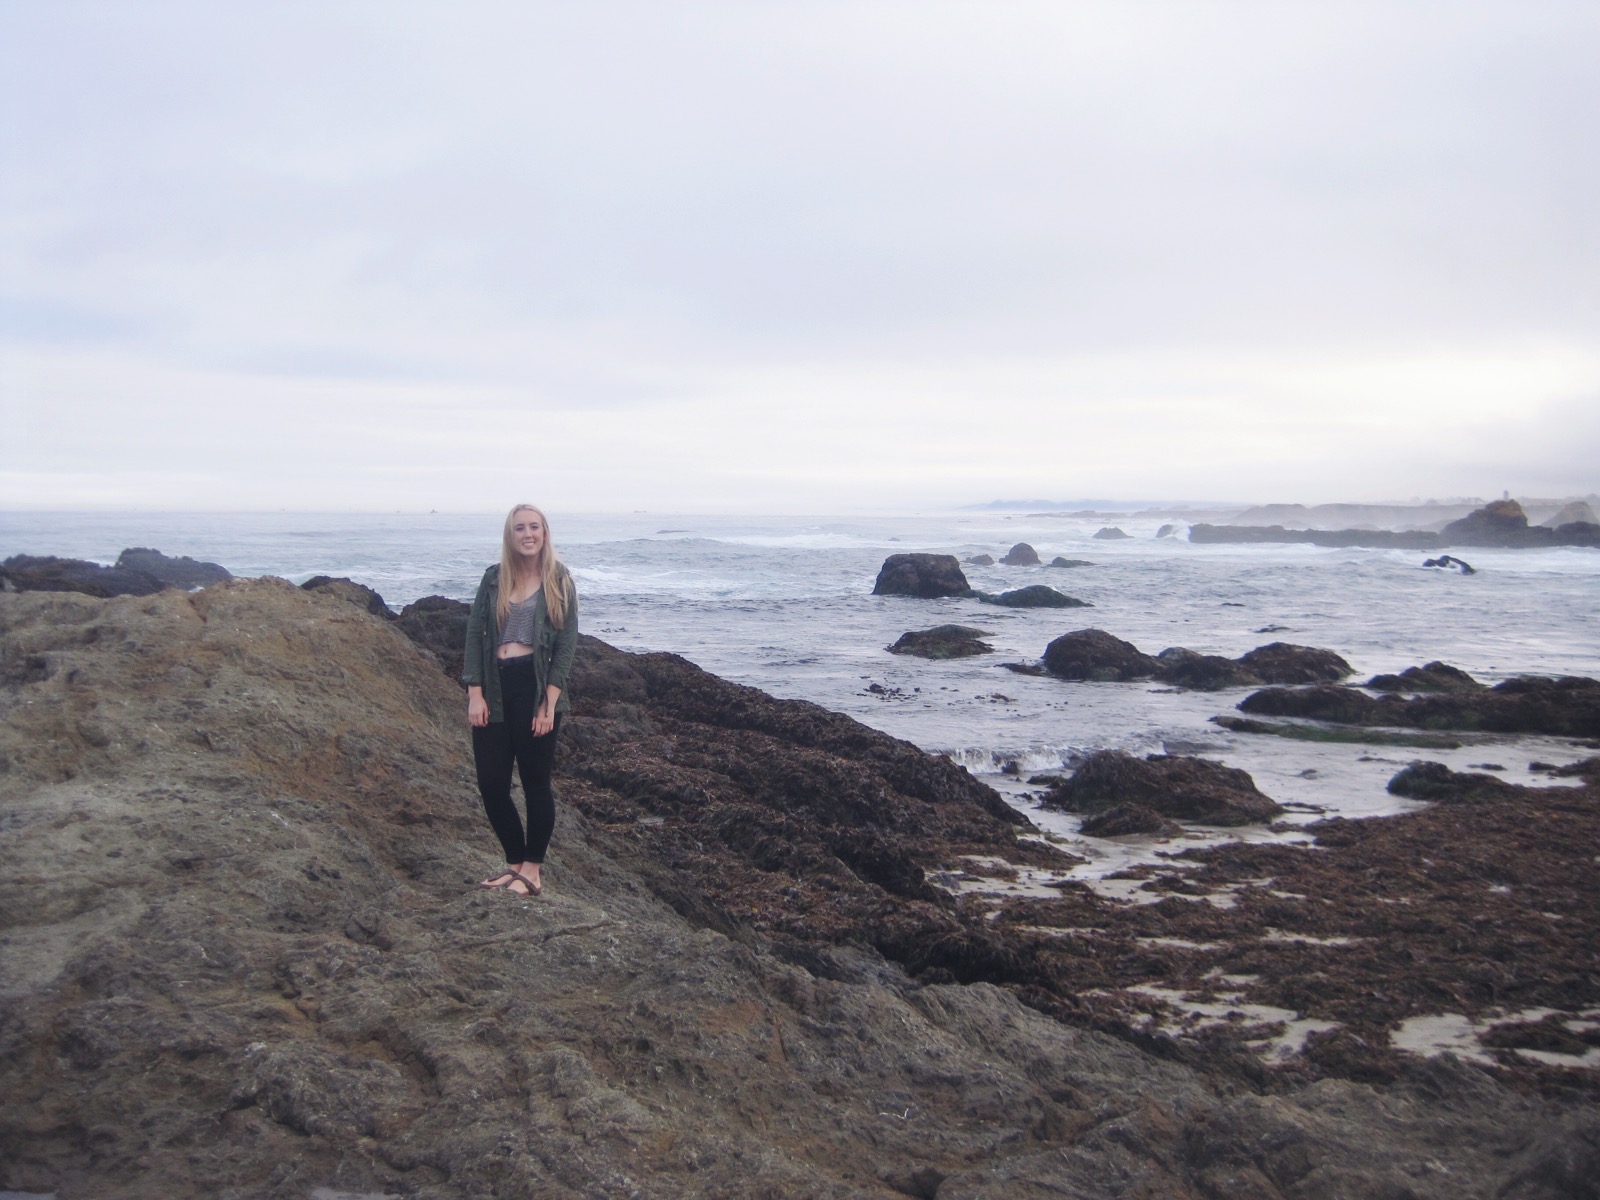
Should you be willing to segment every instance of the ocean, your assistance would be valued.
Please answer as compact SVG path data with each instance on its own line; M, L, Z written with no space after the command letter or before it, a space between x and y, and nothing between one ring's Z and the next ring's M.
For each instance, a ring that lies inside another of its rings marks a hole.
M622 649L676 652L724 678L824 706L961 763L1085 858L1084 876L1095 877L1176 848L1160 839L1085 839L1073 817L1037 810L1028 775L1066 770L1077 756L1101 748L1203 755L1249 771L1262 791L1289 807L1291 827L1326 815L1371 816L1415 807L1386 793L1387 779L1412 758L1432 758L1458 769L1484 765L1516 783L1545 782L1527 772L1529 761L1567 762L1577 755L1569 742L1533 737L1477 736L1451 751L1298 742L1224 731L1210 718L1230 712L1250 688L1202 694L1145 683L1074 683L1013 673L1000 664L1038 661L1051 638L1081 628L1102 628L1152 654L1172 645L1232 657L1271 641L1330 648L1350 661L1358 679L1439 659L1490 683L1518 674L1600 676L1600 551L1582 548L1470 551L1474 576L1422 567L1423 552L1282 545L1193 545L1174 515L1024 515L984 510L873 516L584 515L550 511L553 540L580 586L582 629ZM54 554L110 563L124 547L145 546L223 564L238 576L346 576L377 589L394 609L428 594L469 600L485 565L497 558L502 514L92 513L0 513L0 554ZM974 588L995 592L1042 582L1093 605L1079 609L1015 610L963 599L929 601L870 594L884 557L907 550L1000 557L1016 542L1092 565L1069 568L963 565ZM933 662L886 652L901 633L947 622L981 627L997 652L978 658ZM1229 838L1295 838L1289 831L1192 829L1185 846ZM1131 536L1099 541L1093 534L1112 524ZM1170 522L1178 535L1156 536Z

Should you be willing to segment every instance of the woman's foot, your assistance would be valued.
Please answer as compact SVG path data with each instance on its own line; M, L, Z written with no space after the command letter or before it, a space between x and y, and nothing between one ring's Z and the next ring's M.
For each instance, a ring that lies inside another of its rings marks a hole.
M522 864L521 867L510 872L511 877L503 888L515 895L530 897L537 897L542 891L542 885L539 877L539 864ZM529 867L533 868L531 873L525 871Z
M500 890L506 887L519 875L513 868L508 868L503 873L480 882L479 888L490 890Z

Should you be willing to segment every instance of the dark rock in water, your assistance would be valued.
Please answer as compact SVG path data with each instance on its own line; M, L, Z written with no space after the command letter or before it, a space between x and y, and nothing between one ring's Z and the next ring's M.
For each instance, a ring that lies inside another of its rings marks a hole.
M155 549L138 547L122 550L115 566L142 571L168 585L191 589L207 586L233 578L232 574L219 564L199 561L189 556L171 557Z
M166 587L162 581L145 571L123 566L106 567L89 561L48 556L15 555L0 563L0 590L17 591L74 592L100 598L128 595L141 596L158 593Z
M1326 685L1303 688L1266 688L1247 697L1237 706L1241 711L1257 715L1298 717L1346 724L1503 733L1535 733L1563 737L1589 738L1600 736L1600 682L1586 677L1517 677L1488 688L1416 696L1408 699L1391 693L1375 698L1356 688Z
M1411 764L1392 777L1387 786L1389 793L1408 798L1441 802L1457 802L1509 797L1517 794L1517 787L1495 776L1471 772L1454 772L1441 762L1419 761Z
M944 659L974 656L993 652L993 647L980 639L987 635L980 629L954 624L946 624L926 630L905 632L888 650L892 653L932 659Z
M1176 836L1182 832L1182 827L1146 805L1137 803L1122 803L1088 817L1079 829L1085 835L1105 838L1132 835L1149 835Z
M1177 526L1170 524L1164 524L1157 530L1156 538L1166 538L1175 534Z
M1053 568L1071 568L1091 566L1095 564L1087 560L1075 559L1057 556L1048 565Z
M1031 585L1026 587L997 594L974 592L975 597L985 603L1018 608L1068 608L1092 606L1088 602L1061 593L1045 585Z
M1411 693L1473 691L1484 686L1462 670L1434 660L1420 667L1409 667L1398 674L1382 674L1371 677L1363 686L1374 690Z
M1439 557L1427 559L1421 564L1426 568L1457 568L1463 576L1476 574L1476 570L1463 560L1449 555L1443 555Z
M1283 811L1278 804L1260 792L1247 772L1198 758L1156 755L1141 759L1119 751L1099 751L1089 756L1066 783L1050 791L1041 802L1044 807L1097 815L1125 804L1139 804L1166 818L1202 824L1228 826L1267 822Z
M1236 660L1240 667L1269 684L1292 685L1333 682L1351 675L1353 668L1340 655L1328 650L1279 642L1274 642L1248 652Z
M466 628L470 605L465 602L434 595L425 597L405 606L395 620L397 628L436 658L452 680L459 680L463 673Z
M989 566L994 565L995 559L990 554L982 553L963 560L967 565L984 566Z
M1130 643L1098 629L1084 629L1065 634L1049 643L1044 652L1044 666L1052 674L1065 679L1104 682L1147 678L1156 674L1163 666L1156 658L1142 653Z
M1123 540L1132 537L1118 527L1104 527L1091 536L1098 540Z
M1036 663L1006 662L998 665L1017 674L1036 677L1044 676L1047 672L1042 665Z
M1041 562L1038 554L1032 546L1026 543L1019 543L1012 546L1010 550L998 561L1005 565L1037 565Z
M389 620L396 618L379 593L366 586L344 577L314 576L299 586L304 590L332 595L362 608L373 615Z
M1196 690L1218 690L1231 687L1252 686L1266 682L1260 676L1242 666L1237 662L1218 655L1204 655L1183 647L1173 647L1163 650L1157 657L1162 665L1156 677L1162 681L1176 686Z
M924 553L897 553L888 557L880 569L872 594L906 596L921 598L938 598L967 595L971 589L955 556Z

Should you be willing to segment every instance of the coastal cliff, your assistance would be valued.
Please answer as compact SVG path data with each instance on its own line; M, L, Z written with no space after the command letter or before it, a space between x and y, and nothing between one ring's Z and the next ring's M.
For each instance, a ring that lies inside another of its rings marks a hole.
M543 900L477 890L495 860L473 787L459 689L400 628L346 600L269 578L104 600L73 593L0 594L0 990L0 1188L78 1197L390 1195L536 1197L1322 1197L1369 1195L1552 1197L1570 1195L1600 1167L1600 1123L1585 1095L1543 1097L1450 1058L1382 1061L1369 1081L1258 1069L1149 1035L1096 1033L1094 1005L1075 1001L1071 945L1034 929L1048 914L1003 919L936 884L979 860L1045 866L1062 858L960 768L828 711L728 684L671 655L630 655L584 639L558 777L560 815ZM1075 969L1147 979L1152 969L1129 954Z

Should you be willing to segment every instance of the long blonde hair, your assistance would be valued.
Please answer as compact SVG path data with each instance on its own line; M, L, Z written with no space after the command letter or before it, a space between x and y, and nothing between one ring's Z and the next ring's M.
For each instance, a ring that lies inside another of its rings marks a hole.
M560 561L553 544L548 520L538 506L522 503L514 506L508 513L504 523L497 603L497 625L504 628L511 602L511 593L528 580L528 573L522 568L526 558L514 548L513 529L517 513L534 512L543 526L545 538L535 572L540 577L548 616L553 626L558 629L563 628L568 600L569 574Z

